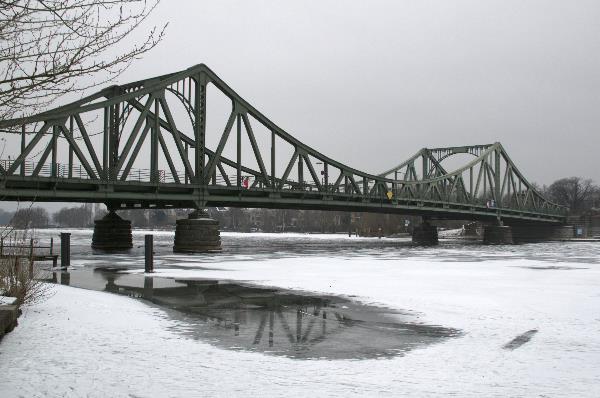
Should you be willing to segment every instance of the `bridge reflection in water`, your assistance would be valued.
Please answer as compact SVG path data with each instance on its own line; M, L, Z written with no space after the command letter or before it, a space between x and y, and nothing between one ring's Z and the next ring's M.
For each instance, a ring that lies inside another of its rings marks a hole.
M419 323L415 315L410 313L362 304L343 297L306 295L296 292L211 280L178 280L144 277L123 272L115 268L96 268L93 272L87 268L53 273L53 282L79 287L110 292L147 300L165 309L168 315L177 322L176 330L188 336L225 349L253 351L302 359L354 359L387 358L398 356L415 349L442 342L461 335L461 330Z

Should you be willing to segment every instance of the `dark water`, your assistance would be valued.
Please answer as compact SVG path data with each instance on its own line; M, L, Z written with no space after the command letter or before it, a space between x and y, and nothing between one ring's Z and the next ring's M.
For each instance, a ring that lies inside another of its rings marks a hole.
M252 285L210 280L177 280L126 273L122 269L101 267L53 271L52 282L83 288L109 292L147 301L166 310L169 316L178 321L176 331L194 339L200 340L225 349L255 351L273 355L281 355L301 359L353 359L386 358L401 355L409 351L460 336L459 330L432 325L420 324L414 315L406 312L365 305L340 296L319 296L272 288L257 287Z

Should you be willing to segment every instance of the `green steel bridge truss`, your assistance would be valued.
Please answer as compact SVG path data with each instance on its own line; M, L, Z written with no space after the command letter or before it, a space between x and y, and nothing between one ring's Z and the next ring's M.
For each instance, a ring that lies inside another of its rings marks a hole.
M484 145L429 149L425 148L403 163L381 174L369 174L336 161L301 142L278 126L241 97L205 65L201 64L183 71L119 86L111 86L81 100L30 117L0 121L1 136L16 140L14 156L3 154L0 163L0 197L4 200L102 202L113 208L186 208L210 206L284 208L357 211L408 214L434 218L494 220L558 223L564 222L567 209L545 199L525 178L513 163L500 143ZM208 129L209 90L225 98L227 116L217 131ZM461 167L449 172L443 166L444 159L459 154L473 156ZM214 145L207 145L207 134L217 135Z

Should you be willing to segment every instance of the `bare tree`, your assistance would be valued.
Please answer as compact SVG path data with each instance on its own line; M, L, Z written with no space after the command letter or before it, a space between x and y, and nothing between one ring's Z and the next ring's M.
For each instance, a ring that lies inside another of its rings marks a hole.
M551 199L557 203L569 207L572 213L579 213L583 211L588 210L593 206L593 201L597 191L598 191L598 187L594 186L590 179L583 179L579 177L570 177L568 178L563 178L556 181L549 186L547 192Z
M20 257L16 255L6 256L0 259L0 294L17 298L17 305L30 305L42 301L50 295L52 289L51 285L43 281L48 273L38 267L31 267L27 264L32 260L30 258Z
M30 112L40 110L66 93L84 90L105 82L120 74L136 59L157 45L163 36L166 25L159 28L154 27L140 40L126 49L118 49L133 39L134 33L157 5L159 0L10 0L0 2L0 118L10 118L21 114L25 108Z
M89 226L92 222L92 213L91 208L87 207L84 204L83 206L67 208L63 208L53 214L53 219L57 224L61 226L72 227L85 227Z
M34 304L47 298L51 292L52 286L44 281L48 273L33 262L34 251L29 242L33 241L34 235L33 231L29 229L16 230L11 225L0 227L0 236L2 239L2 255L0 258L0 294L17 298L17 305L27 305Z
M21 229L40 228L44 228L48 227L49 219L48 212L44 208L38 207L30 207L26 208L18 209L14 214L11 222L11 226L15 228Z

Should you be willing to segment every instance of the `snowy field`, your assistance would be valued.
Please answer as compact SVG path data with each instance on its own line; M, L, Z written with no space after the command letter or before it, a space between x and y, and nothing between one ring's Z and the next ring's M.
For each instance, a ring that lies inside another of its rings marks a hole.
M404 240L348 238L342 235L313 235L223 234L224 254L208 256L182 256L171 253L172 232L154 232L157 251L157 275L181 279L200 278L235 281L350 297L360 302L412 313L418 322L462 330L461 336L386 359L304 360L253 352L222 349L184 333L190 326L167 310L140 300L113 294L56 285L53 296L41 304L26 309L17 328L0 342L0 397L66 396L113 397L249 396L324 397L370 396L545 397L599 397L600 389L600 245L593 243L556 243L500 247L444 242L437 248L412 248ZM73 268L115 265L128 268L130 274L139 274L143 265L142 248L138 247L129 255L99 256L88 249L91 230L73 231ZM529 331L530 340L510 345L511 340ZM136 247L142 245L144 231L135 232ZM56 236L57 231L39 231L42 237Z

